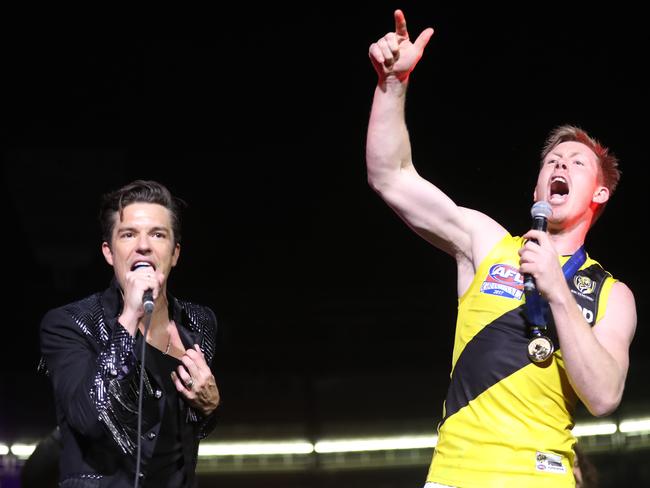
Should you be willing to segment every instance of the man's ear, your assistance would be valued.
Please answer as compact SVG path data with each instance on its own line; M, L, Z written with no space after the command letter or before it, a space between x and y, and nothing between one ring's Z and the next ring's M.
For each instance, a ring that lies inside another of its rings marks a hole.
M180 243L175 244L175 248L172 257L172 267L175 267L179 259L180 253L180 247L181 249Z
M596 189L592 198L592 201L595 203L602 204L606 203L609 199L610 193L608 188L603 186L601 186Z
M102 245L102 252L104 256L105 259L109 265L113 266L114 263L113 258L112 252L110 246L107 242L103 242Z

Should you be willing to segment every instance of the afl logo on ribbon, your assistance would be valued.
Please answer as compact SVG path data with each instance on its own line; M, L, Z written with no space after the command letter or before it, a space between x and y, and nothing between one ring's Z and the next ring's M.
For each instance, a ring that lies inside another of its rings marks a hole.
M504 264L494 264L489 270L488 274L481 286L480 291L483 293L500 296L507 298L521 299L523 292L523 278L518 269L510 265Z
M576 275L573 280L577 290L584 295L588 295L594 292L597 283L586 276Z

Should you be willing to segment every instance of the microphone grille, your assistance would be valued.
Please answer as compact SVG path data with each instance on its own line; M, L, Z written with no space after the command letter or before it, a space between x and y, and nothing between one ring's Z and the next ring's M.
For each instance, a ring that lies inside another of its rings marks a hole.
M547 219L552 215L552 208L548 202L542 200L535 203L534 204L531 209L531 214L532 218L543 217Z

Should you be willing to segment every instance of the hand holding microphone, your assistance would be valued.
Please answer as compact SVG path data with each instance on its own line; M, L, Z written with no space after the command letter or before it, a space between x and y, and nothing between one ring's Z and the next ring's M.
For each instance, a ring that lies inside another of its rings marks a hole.
M143 292L142 299L142 303L144 310L145 314L150 314L153 312L155 304L153 297L153 288L148 288ZM149 270L153 270L152 266L147 264L139 264L135 266L134 270L138 271L140 270L144 270L144 272L148 272Z
M538 201L531 207L532 224L531 229L535 230L546 231L548 218L552 215L552 209L549 203L545 201ZM533 276L529 274L524 274L524 289L526 293L530 293L536 291L536 285Z

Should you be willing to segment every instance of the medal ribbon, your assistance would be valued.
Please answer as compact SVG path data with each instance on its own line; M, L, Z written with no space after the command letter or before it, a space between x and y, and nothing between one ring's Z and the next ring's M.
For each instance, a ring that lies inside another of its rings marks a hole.
M536 289L535 291L526 294L526 313L529 321L533 324L533 329L546 328L546 323L544 311L547 309L547 302ZM563 273L566 280L569 281L580 268L586 260L586 253L583 245L572 255L562 267Z

